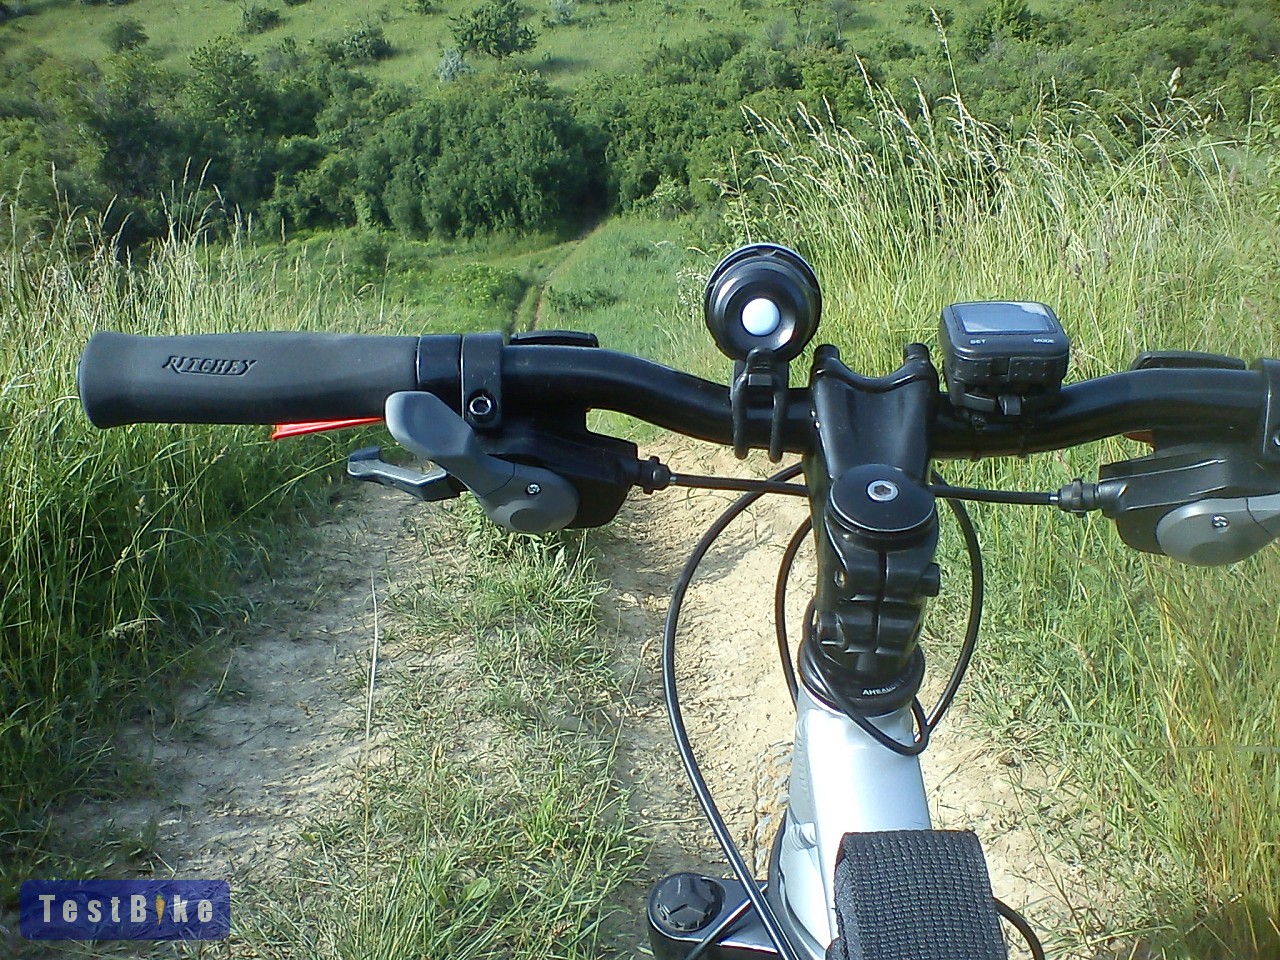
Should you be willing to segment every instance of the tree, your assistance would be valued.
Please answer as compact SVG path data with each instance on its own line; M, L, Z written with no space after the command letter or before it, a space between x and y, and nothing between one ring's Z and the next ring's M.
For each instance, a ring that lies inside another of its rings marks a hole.
M855 4L850 0L830 0L828 6L832 19L832 26L837 34L841 34L856 12Z
M185 117L196 124L220 131L230 136L259 131L270 121L273 109L271 92L259 69L256 59L242 50L233 40L224 37L212 41L197 49L190 57L190 76L185 87Z
M385 121L366 140L360 154L357 184L375 221L406 235L469 236L497 229L545 229L578 217L600 196L601 186L593 172L599 166L589 154L591 136L575 119L564 102L548 90L519 79L497 86L488 86L483 79L446 87L440 96L423 99Z
M281 25L283 19L279 11L256 4L242 8L241 31L247 34L257 34L266 32Z
M516 53L528 51L536 45L537 37L533 30L522 22L522 14L515 0L490 0L465 17L452 19L452 32L459 49L465 52L480 52L502 60Z

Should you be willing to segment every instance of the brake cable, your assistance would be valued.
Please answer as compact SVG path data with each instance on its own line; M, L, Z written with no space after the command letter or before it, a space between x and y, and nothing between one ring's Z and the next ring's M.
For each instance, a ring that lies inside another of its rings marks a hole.
M983 563L977 533L967 510L961 501L942 494L953 514L961 531L968 553L970 569L970 609L964 638L949 680L926 723L930 729L936 728L943 716L949 708L964 679L976 647L984 601L985 584ZM940 475L934 470L933 477L936 486L944 486Z
M1025 940L1034 960L1046 960L1044 949L1038 937L1031 926L1019 912L1010 907L998 898L993 897L997 913L1015 928Z
M672 473L669 480L669 485L693 488L741 492L775 493L802 497L808 495L808 485L782 482L774 479L762 480L739 478L696 476Z
M954 487L944 483L935 471L933 481L930 485L931 491L938 497L946 499L950 502L968 500L966 501L1020 505L1057 506L1060 500L1059 493L1023 491L1001 491L982 488Z
M789 579L796 557L812 529L812 517L806 517L793 534L780 562L778 576L775 587L775 630L780 660L793 706L797 703L798 683L790 652L786 624L786 598ZM804 622L810 622L814 611L814 601L810 600L805 611Z
M675 665L675 643L680 611L686 594L698 567L712 545L732 522L766 493L762 488L744 494L719 516L703 535L687 560L674 587L664 628L662 655L662 671L665 702L677 750L696 797L728 862L770 939L784 960L800 960L784 933L774 912L745 863L700 771L680 710ZM802 465L795 464L773 475L768 482L785 482L799 474Z

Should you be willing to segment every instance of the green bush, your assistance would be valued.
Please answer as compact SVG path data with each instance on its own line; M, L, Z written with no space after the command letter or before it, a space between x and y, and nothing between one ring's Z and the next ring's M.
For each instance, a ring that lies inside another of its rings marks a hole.
M574 0L551 0L549 7L549 13L544 17L543 22L545 26L552 28L571 25L575 19L576 5Z
M523 14L515 0L490 0L466 16L453 19L452 32L458 48L464 52L478 52L502 60L516 53L528 51L536 45L537 37L533 30L523 23Z
M280 26L283 21L281 13L274 9L254 4L243 8L241 20L241 32L248 34L260 34Z
M393 54L393 49L380 25L369 24L358 27L345 37L322 42L319 47L328 60L337 63L369 63L388 58Z
M498 229L542 229L581 215L592 202L599 203L598 159L589 153L590 138L562 101L537 82L518 78L501 86L478 81L450 86L442 96L417 103L390 118L367 142L358 159L359 190L367 197L373 218L407 235L467 236Z
M148 42L149 38L142 25L136 18L127 17L110 26L106 35L106 41L109 47L113 52L117 53L138 48Z
M443 275L439 280L454 296L467 303L476 304L502 304L516 302L523 291L524 284L518 275L512 271L487 264L469 263L454 268Z
M903 15L901 19L902 24L907 26L922 25L933 27L939 25L945 29L953 25L955 18L954 12L951 8L914 0L905 6Z

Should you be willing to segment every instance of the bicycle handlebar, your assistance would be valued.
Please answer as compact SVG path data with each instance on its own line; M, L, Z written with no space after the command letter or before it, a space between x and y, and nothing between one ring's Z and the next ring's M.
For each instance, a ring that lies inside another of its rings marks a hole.
M150 337L103 332L90 339L77 370L82 403L91 421L100 428L140 422L256 424L382 416L386 397L403 390L426 390L457 409L461 386L461 336L371 336L311 333L253 333ZM1036 417L1033 425L993 422L978 430L942 403L933 426L932 452L938 458L1016 455L1059 449L1133 431L1185 429L1190 424L1211 429L1224 441L1245 441L1257 435L1267 411L1270 378L1258 370L1194 369L1145 369L1112 374L1063 387L1058 406ZM727 387L637 357L603 349L535 343L503 345L500 376L506 400L550 408L610 409L685 435L722 444L732 441L732 417ZM782 429L784 450L803 453L812 443L811 397L808 388L789 389ZM754 447L768 444L769 416L752 410L746 429Z

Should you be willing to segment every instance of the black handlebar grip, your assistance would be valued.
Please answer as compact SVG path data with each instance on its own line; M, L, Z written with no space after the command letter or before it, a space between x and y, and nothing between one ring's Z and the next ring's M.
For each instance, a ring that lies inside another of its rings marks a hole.
M273 332L154 337L102 332L91 337L80 360L77 375L81 402L92 424L102 428L138 422L181 423L266 424L359 417L381 417L386 396L399 391L417 389L418 337Z

